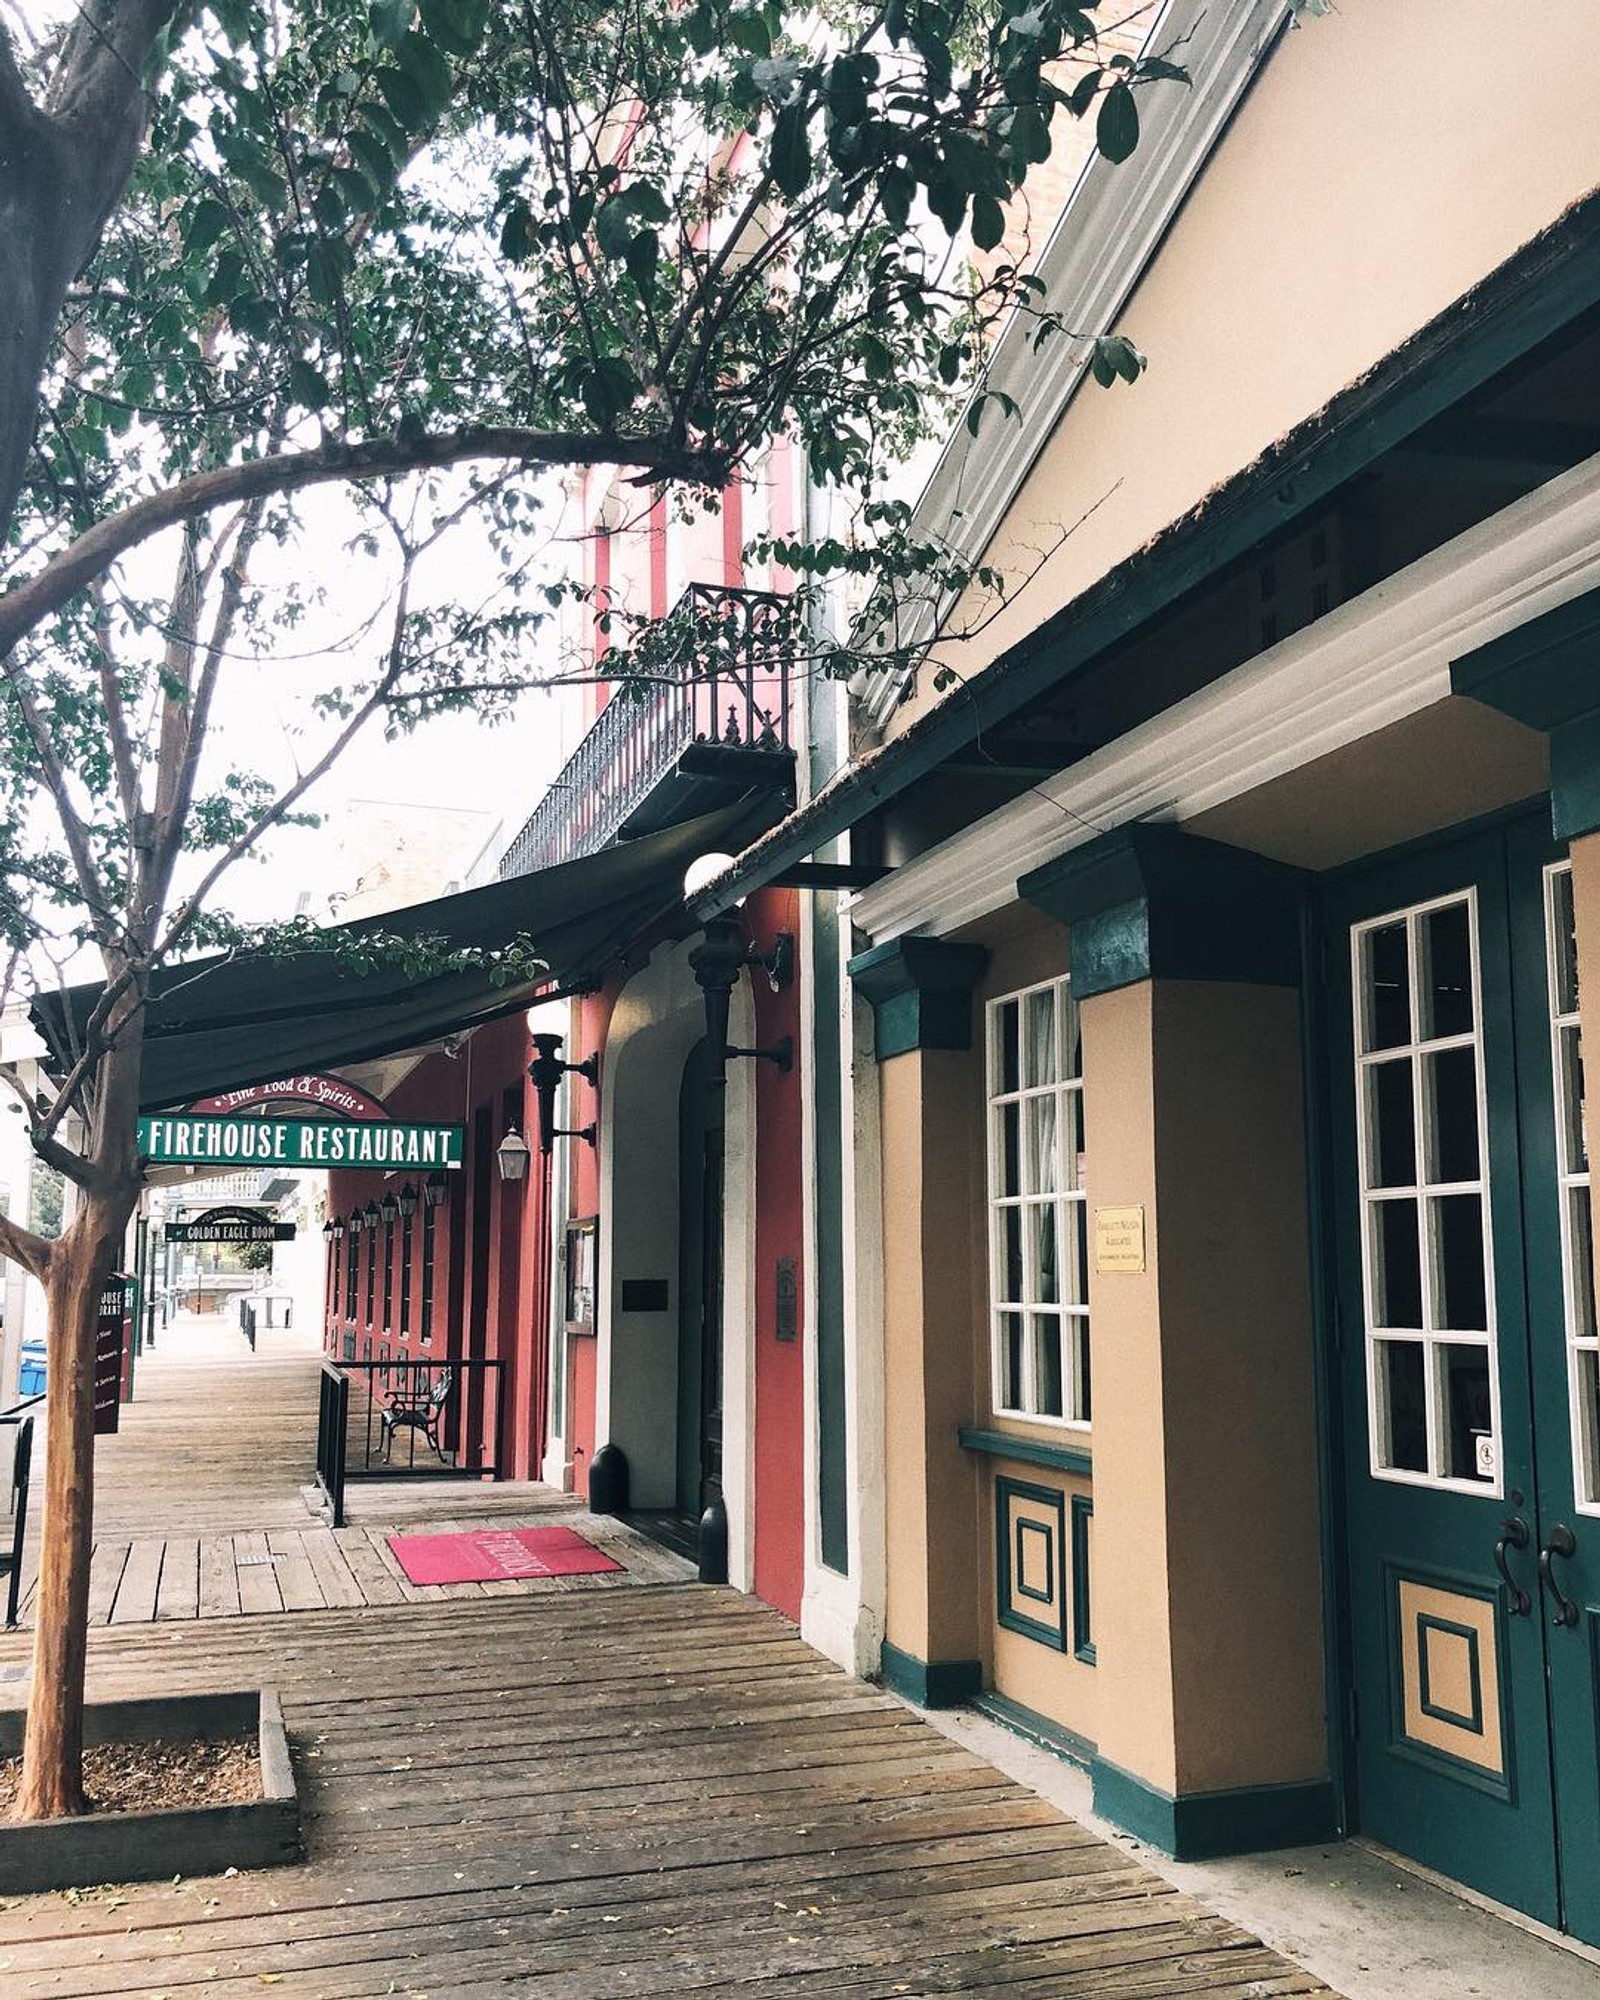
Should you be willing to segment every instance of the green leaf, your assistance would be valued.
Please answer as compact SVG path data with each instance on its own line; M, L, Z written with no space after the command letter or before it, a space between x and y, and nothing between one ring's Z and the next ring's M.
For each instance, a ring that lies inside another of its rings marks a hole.
M397 49L410 31L415 11L415 0L374 0L370 15L370 24L374 38L380 46L392 50Z
M1097 67L1085 73L1074 87L1067 100L1068 107L1073 116L1081 118L1085 115L1097 95L1104 73L1103 69Z
M408 36L397 54L401 67L419 92L424 108L423 119L431 122L449 101L454 89L454 76L449 63L431 41L417 33Z
M518 199L507 210L500 237L500 248L503 254L514 262L520 262L527 258L533 246L531 211L525 201Z
M223 204L207 196L198 202L190 217L184 236L185 246L190 253L199 254L208 249L229 226L231 218Z
M988 251L997 247L1003 239L1005 232L1005 215L1000 203L989 194L977 194L972 201L971 224L973 242L979 250Z
M781 192L792 199L803 193L811 175L812 159L804 105L792 104L780 111L775 122L768 166Z
M421 0L421 20L428 34L443 50L459 57L467 57L476 53L482 41L487 24L489 8L488 0Z
M1113 164L1119 164L1131 156L1137 146L1139 135L1139 115L1133 94L1127 83L1119 81L1107 91L1101 103L1096 130L1096 143L1100 154Z
M643 229L634 236L627 247L624 260L629 274L642 292L652 284L659 261L660 244L658 235L652 229Z
M302 358L297 358L290 363L288 371L288 383L291 395L310 412L326 408L331 398L330 388L326 379L315 366Z
M426 98L409 72L386 65L375 72L374 81L403 133L419 131L425 124L427 117Z

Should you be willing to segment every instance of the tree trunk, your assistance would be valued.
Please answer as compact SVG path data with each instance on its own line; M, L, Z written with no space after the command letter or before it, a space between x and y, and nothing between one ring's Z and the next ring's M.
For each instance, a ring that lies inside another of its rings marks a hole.
M22 1780L14 1816L40 1820L87 1811L82 1784L83 1711L93 1513L95 1356L100 1299L108 1276L116 1268L130 1204L87 1198L67 1235L59 1241L47 1282L49 1360L41 1560L35 1606L35 1642Z

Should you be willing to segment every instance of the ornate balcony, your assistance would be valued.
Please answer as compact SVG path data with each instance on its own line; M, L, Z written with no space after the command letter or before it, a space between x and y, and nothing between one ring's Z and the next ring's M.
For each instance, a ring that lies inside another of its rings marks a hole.
M621 685L501 859L499 874L503 880L581 857L613 842L659 829L752 795L781 809L792 801L795 757L790 742L790 660L797 614L791 599L776 593L691 585L634 658L634 672L650 678Z

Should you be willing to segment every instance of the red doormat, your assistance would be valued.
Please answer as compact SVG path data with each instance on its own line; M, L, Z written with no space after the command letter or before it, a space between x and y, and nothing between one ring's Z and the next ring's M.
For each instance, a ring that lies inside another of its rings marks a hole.
M387 1542L412 1584L431 1585L620 1571L624 1566L567 1527L464 1531L437 1535L390 1535Z

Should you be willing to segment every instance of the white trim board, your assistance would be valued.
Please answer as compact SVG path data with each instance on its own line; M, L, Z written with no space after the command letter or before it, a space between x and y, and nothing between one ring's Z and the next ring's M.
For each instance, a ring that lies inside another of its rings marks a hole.
M1181 43L1179 58L1193 79L1189 87L1164 83L1141 95L1142 140L1130 160L1117 167L1093 153L1085 165L1040 256L1036 272L1047 288L1044 304L1076 329L1110 332L1291 11L1284 0L1167 0L1146 42L1152 53ZM1056 339L1035 350L1030 325L1014 317L997 341L983 388L1008 393L1022 410L1021 422L990 417L975 440L963 420L955 423L915 507L910 530L974 561L982 554L1087 374L1087 348L1074 360ZM862 679L862 708L873 726L882 729L901 697L904 671L868 668ZM932 606L910 630L911 644L932 637Z
M1600 462L1600 455L1572 469L1198 692L887 876L850 902L850 918L878 944L911 932L944 936L1012 901L1019 877L1121 825L1140 820L1185 821L1432 705L1450 692L1450 662L1600 585Z

